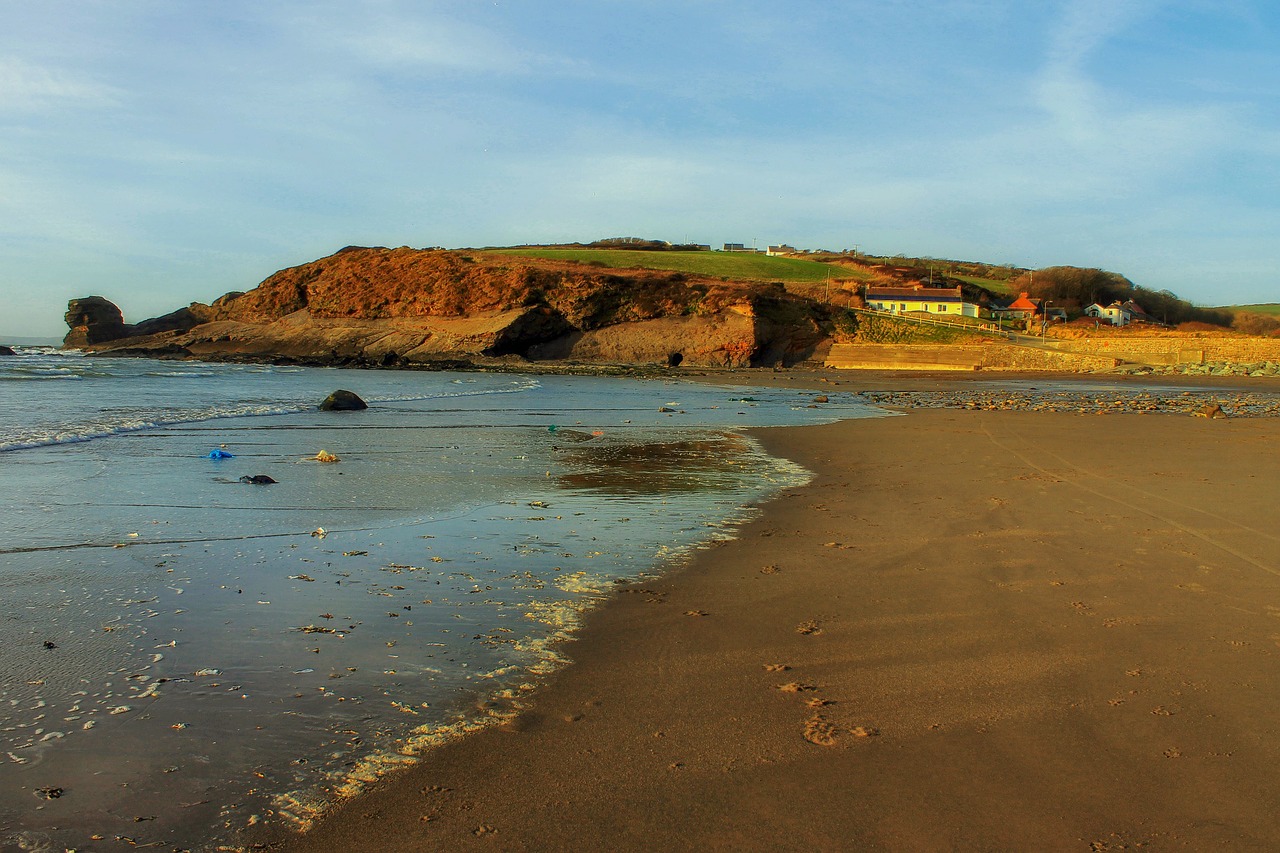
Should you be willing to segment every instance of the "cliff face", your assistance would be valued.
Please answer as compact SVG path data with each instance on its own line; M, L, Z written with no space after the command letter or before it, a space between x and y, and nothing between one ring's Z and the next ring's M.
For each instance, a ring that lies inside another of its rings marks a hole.
M198 304L132 327L114 326L105 334L79 336L70 311L68 343L102 351L253 359L282 358L333 363L396 365L505 357L621 363L678 363L737 366L755 363L789 363L808 357L824 337L825 311L815 303L787 294L780 286L729 282L675 273L606 269L579 264L456 251L348 247L329 257L274 273L251 292L227 294L207 306Z

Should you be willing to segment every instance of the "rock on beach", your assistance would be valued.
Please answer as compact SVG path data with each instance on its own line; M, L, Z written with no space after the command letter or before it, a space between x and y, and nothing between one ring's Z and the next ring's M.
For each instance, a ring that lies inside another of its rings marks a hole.
M340 389L330 394L320 405L321 411L355 411L368 409L367 403L352 391Z

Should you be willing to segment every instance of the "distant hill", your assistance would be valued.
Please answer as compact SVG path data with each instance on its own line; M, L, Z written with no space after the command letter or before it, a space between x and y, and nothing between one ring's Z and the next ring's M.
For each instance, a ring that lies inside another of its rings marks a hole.
M61 339L53 337L6 336L0 335L0 344L12 346L58 346L62 343Z
M1216 309L1235 313L1249 313L1271 315L1280 315L1280 303L1264 303L1258 304L1227 306Z

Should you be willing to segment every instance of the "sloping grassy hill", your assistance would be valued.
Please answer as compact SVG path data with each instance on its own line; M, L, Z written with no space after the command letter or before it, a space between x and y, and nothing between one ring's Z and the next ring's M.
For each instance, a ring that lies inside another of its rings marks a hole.
M636 268L675 271L742 281L777 281L786 284L820 284L828 280L865 280L872 277L870 273L855 269L796 258L773 257L761 254L705 251L642 251L617 249L558 248L517 247L484 250L497 254L587 263L614 268Z
M1017 296L1016 292L1008 281L964 275L952 275L951 278L970 284L975 285L997 295L1008 296Z
M1280 316L1280 303L1265 303L1263 304L1225 306L1222 310Z

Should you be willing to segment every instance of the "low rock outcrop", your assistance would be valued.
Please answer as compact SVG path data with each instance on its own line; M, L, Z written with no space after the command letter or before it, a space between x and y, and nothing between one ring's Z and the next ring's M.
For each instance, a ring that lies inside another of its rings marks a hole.
M4 345L0 345L0 356L14 356L16 355L15 351L11 348Z
M229 293L208 305L198 304L111 334L88 334L94 324L71 322L85 313L77 299L68 314L69 344L122 354L376 366L450 366L508 360L564 359L592 363L716 366L790 364L807 359L826 338L827 310L814 301L787 293L781 285L726 281L674 272L605 269L571 262L540 260L488 252L348 247L329 257L277 272L251 291Z

